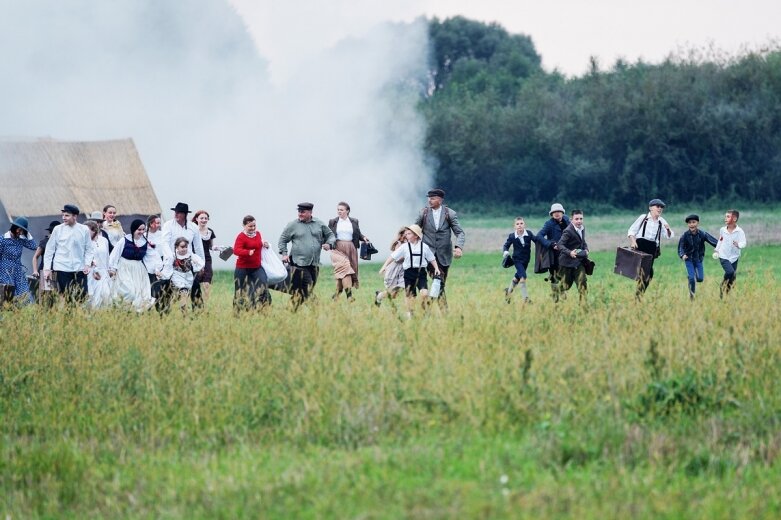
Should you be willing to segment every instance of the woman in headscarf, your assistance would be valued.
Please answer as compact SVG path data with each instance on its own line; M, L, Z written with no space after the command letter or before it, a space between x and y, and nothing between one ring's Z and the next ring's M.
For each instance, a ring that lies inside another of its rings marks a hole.
M89 229L91 238L93 242L94 252L93 261L90 272L88 276L88 300L89 304L92 309L111 306L112 300L112 283L108 268L109 264L109 242L103 235L97 222L89 219L85 224Z
M27 280L26 271L21 262L22 250L26 248L34 251L37 247L37 243L30 235L28 228L29 224L26 217L17 217L13 222L9 230L0 239L0 282L8 293L0 294L0 304L11 296L9 287L14 286L12 298L21 303L28 303L32 302Z
M131 223L130 234L125 235L123 240L117 243L109 259L109 269L114 278L113 289L113 299L131 304L133 308L140 312L149 308L155 302L151 295L151 288L145 262L156 262L155 251L149 244L145 236L146 226L143 220L137 219Z
M336 237L335 252L331 254L336 280L336 293L332 296L335 301L344 290L348 300L353 302L352 289L359 287L358 272L358 250L361 241L368 242L368 238L361 233L358 220L349 216L350 212L350 205L343 201L337 204L337 217L329 220L329 227Z

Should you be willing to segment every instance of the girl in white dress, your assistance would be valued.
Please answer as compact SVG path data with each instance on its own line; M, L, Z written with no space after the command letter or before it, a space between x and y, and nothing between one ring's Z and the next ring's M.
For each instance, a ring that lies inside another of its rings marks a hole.
M145 262L156 262L154 247L150 247L144 235L146 228L144 221L137 219L131 223L131 233L124 236L123 240L116 244L109 259L109 269L114 279L113 290L113 296L116 301L131 305L136 311L141 312L153 305L155 299L151 297L151 286Z
M96 221L89 220L84 223L89 228L95 251L92 264L88 278L88 304L93 309L101 308L110 306L112 302L112 281L108 271L109 261L109 244L107 239L101 235L99 226Z

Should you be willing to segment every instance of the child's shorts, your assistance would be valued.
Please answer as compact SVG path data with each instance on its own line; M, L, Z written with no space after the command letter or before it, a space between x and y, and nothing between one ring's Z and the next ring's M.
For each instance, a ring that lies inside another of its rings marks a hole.
M517 261L514 264L516 270L515 277L517 279L526 279L527 277L526 270L528 266L528 263L525 264L521 262Z
M409 268L404 270L404 277L405 289L408 295L417 296L417 291L418 289L422 290L427 289L427 273L425 268Z

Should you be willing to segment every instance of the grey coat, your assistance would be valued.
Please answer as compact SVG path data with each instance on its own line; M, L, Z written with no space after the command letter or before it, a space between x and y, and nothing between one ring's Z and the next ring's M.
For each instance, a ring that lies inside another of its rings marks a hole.
M465 241L465 234L459 223L456 212L446 206L442 205L443 210L441 216L441 224L438 230L433 218L433 210L429 207L422 209L415 223L421 227L423 231L423 240L425 244L429 246L434 253L438 264L444 266L448 266L452 263L453 253L453 246L451 237L451 233L456 235L456 242L455 247L463 248Z
M586 240L586 232L584 227L582 241L575 227L572 223L567 226L558 242L559 252L559 265L563 267L578 268L581 264L583 259L587 258L587 252L580 253L575 259L570 256L571 251L577 249L588 250L588 246Z

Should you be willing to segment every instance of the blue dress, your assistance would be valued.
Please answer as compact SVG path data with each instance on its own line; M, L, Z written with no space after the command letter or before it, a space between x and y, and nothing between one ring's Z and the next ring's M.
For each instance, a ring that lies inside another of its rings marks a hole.
M31 298L25 270L21 263L21 257L23 248L27 248L33 250L37 249L37 243L34 239L15 238L11 238L10 232L0 238L0 284L15 285L15 297L18 298L26 294L26 303L32 302Z

